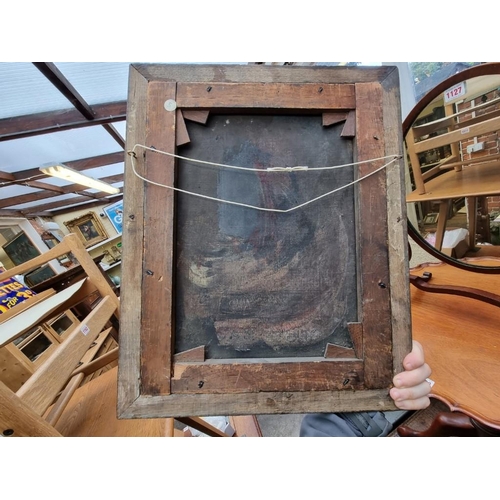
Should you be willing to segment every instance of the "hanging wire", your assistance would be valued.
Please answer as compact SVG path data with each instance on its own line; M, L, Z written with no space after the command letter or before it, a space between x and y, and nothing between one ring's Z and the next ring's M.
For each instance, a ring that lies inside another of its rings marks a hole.
M131 165L133 173L139 178L147 183L197 197L214 201L267 212L284 213L288 213L313 203L321 199L358 183L384 169L398 160L402 156L393 155L336 166L320 167L309 168L305 166L289 167L270 167L263 169L236 166L211 162L189 158L159 150L139 144L136 144L132 150L127 152L131 158ZM206 165L242 170L265 172L306 172L314 170L328 170L340 168L378 161L383 159L392 158L391 160L373 171L343 186L337 188L305 202L287 209L279 209L262 207L224 199L209 196L185 190L153 181L142 176L137 172L136 167L137 154L135 149L139 147L157 153L189 161Z

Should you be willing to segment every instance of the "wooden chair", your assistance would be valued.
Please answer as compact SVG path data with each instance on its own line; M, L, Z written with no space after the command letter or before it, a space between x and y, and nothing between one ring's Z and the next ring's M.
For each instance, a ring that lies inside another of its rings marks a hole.
M72 302L73 304L77 300L89 295L94 291L98 291L101 296L109 296L116 307L114 315L119 320L119 299L81 242L75 234L69 234L56 246L41 255L36 257L5 272L1 273L0 277L2 280L10 278L16 275L23 275L63 255L70 253L77 259L89 280L82 291Z
M464 141L487 135L500 129L500 98L495 98L473 108L474 113L469 109L453 114L451 105L445 106L445 117L425 124L411 127L405 137L407 153L410 159L415 188L407 197L407 202L438 202L439 212L435 248L441 250L449 212L450 201L454 199L466 198L469 217L469 246L472 250L475 244L477 201L479 197L491 196L500 194L500 154L491 155L465 160L461 148ZM433 164L425 171L420 160L420 155L429 151L434 151L449 145L450 154Z
M84 377L83 372L73 373L82 358L101 332L116 309L116 305L110 296L105 296L84 321L73 330L66 341L58 346L48 359L25 383L16 393L8 389L6 385L0 382L0 425L3 435L30 436L56 436L60 435L54 428L52 424L60 415L63 407L71 395L81 383ZM47 420L42 417L60 394L57 402L47 416Z
M4 279L27 272L61 255L71 252L77 259L87 275L85 282L78 285L77 291L71 294L64 290L55 295L49 294L43 299L50 300L56 305L40 317L54 315L80 302L97 290L100 295L100 300L91 311L50 354L46 359L18 390L13 390L0 381L0 432L5 436L117 436L161 437L185 434L174 428L174 419L140 419L118 420L116 416L117 384L117 366L90 380L91 375L117 361L118 347L95 359L94 352L100 341L108 337L115 329L111 320L119 318L119 300L81 243L75 235L67 235L61 243L44 254L1 274ZM225 432L196 417L180 419L183 424L199 430L210 436L260 436L261 432L255 417L230 417L231 428ZM18 314L34 313L42 300L36 299L17 310ZM2 326L9 336L7 320ZM62 294L65 301L52 301ZM14 318L17 312L13 310L8 319ZM14 340L13 335L7 340Z
M72 234L67 236L55 247L43 254L0 274L0 281L29 272L60 256L71 252L78 261L85 273L84 279L57 293L53 289L49 289L22 302L0 315L0 365L1 371L0 378L12 391L17 391L28 378L35 373L57 346L66 340L66 334L61 338L54 332L47 331L47 322L64 314L71 317L74 324L84 324L83 319L104 296L114 305L114 310L108 319L110 328L108 334L99 336L90 352L85 354L83 362L89 362L102 352L116 347L119 327L119 299L76 235ZM29 359L22 351L24 341L35 342L37 338L50 346L36 359ZM69 312L78 308L78 318ZM29 334L27 340L22 338Z

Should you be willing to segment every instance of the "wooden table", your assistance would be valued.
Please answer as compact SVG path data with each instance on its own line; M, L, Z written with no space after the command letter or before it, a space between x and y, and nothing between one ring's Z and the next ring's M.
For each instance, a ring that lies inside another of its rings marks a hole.
M426 359L432 370L431 378L435 381L431 395L447 404L452 411L459 411L469 416L495 433L500 432L500 307L478 300L461 296L424 291L412 286L411 291L412 321L413 338L421 342L424 348ZM433 274L428 284L469 287L500 295L500 275L481 274L462 270L444 263L421 265L411 270L411 275L423 276L426 271ZM482 259L476 263L489 266L500 266L500 259Z
M416 202L434 201L439 202L439 215L436 233L435 248L441 250L448 217L448 203L453 199L466 198L470 204L470 210L475 213L475 198L500 194L500 162L494 161L487 164L468 167L459 172L452 170L427 181L425 185L426 193L420 194L416 190L406 196L407 203ZM471 218L469 225L469 234L474 235L476 231L476 218ZM472 250L475 244L474 237L470 236L469 245Z

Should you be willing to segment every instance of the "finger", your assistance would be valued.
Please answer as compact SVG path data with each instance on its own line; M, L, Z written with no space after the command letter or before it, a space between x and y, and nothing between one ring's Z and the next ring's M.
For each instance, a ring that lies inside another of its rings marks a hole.
M407 388L392 388L390 391L390 395L395 402L400 402L408 400L417 400L421 398L429 395L431 391L431 387L429 383L425 381L415 386Z
M395 402L396 407L402 410L421 410L426 408L430 405L430 401L429 397L424 397L414 400L407 400Z
M405 370L412 370L421 366L425 363L425 358L423 348L421 344L418 341L414 340L413 345L412 351L404 358L403 363Z
M394 377L393 382L394 386L398 388L405 388L415 386L424 382L426 378L430 377L432 372L429 366L425 362L424 365L410 371L406 371L398 374Z

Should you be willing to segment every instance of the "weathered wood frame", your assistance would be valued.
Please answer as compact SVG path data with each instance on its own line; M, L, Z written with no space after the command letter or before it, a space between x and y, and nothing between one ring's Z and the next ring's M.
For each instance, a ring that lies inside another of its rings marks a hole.
M130 155L126 160L125 178L120 342L118 388L118 414L120 418L146 418L186 416L321 412L396 409L388 394L393 375L402 370L402 358L410 351L411 337L404 173L398 162L359 183L356 188L360 285L359 322L349 325L355 349L340 351L335 358L316 358L249 360L206 360L200 352L174 354L174 300L175 196L174 191L145 183L133 173ZM363 68L190 65L132 65L130 71L127 129L127 152L137 144L152 146L159 150L173 152L183 139L182 113L202 110L244 112L246 107L268 113L288 112L325 114L342 112L355 126L354 152L356 161L402 154L402 141L398 71L393 67ZM175 158L140 151L136 163L138 173L165 185L175 185ZM374 168L368 163L358 167L357 176L363 176ZM167 111L164 104L170 99L176 103L177 111Z

